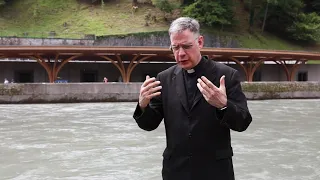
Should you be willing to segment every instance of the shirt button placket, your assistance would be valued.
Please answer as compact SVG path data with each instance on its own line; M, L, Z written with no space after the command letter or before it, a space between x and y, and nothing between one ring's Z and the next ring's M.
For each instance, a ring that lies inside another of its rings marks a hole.
M192 145L191 144L191 139L192 137L191 128L188 134L189 144L189 150L188 159L191 160L192 156L191 148L192 149L191 147ZM189 113L188 117L190 125L191 125L192 117Z
M190 131L188 135L189 143L189 150L188 159L190 160L192 157L192 155L191 148L192 150L191 146L191 142L192 134Z

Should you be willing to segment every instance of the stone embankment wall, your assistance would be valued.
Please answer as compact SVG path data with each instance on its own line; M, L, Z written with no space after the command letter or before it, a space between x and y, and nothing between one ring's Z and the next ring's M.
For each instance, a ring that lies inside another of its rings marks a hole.
M143 35L136 34L119 36L104 36L96 37L89 39L73 39L51 38L30 38L8 37L0 37L0 45L4 45L7 46L11 45L18 46L153 46L168 47L170 44L170 40L168 34L165 32L152 33ZM235 38L231 36L220 35L210 34L204 34L205 38L205 47L231 48L239 48L240 46L239 42Z
M248 83L250 82L244 82L246 83L242 83L242 88L248 100L254 100L277 99L316 99L320 98L320 82L254 82Z
M21 103L66 103L89 102L137 102L141 83L106 83L108 84L100 83L77 83L55 84L45 83L39 84L33 83L35 84L0 84L0 104ZM313 98L315 99L320 98L320 82L256 82L248 83L244 82L242 85L243 90L248 100L280 99L308 99Z

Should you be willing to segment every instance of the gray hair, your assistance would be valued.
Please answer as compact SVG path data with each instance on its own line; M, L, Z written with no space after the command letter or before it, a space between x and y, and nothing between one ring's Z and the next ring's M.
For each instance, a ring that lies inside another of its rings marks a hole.
M180 17L172 22L168 31L170 36L173 33L179 33L186 30L190 30L194 35L199 36L200 34L200 27L199 22L195 19L188 17Z

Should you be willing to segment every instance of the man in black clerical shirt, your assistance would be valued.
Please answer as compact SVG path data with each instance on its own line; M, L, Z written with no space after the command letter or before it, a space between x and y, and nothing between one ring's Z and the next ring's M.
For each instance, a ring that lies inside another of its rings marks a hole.
M240 80L238 71L224 64L214 62L206 57L201 55L201 49L204 44L204 37L200 35L200 26L197 20L186 17L181 17L172 22L169 31L172 51L176 60L177 64L159 73L156 78L147 76L140 90L139 101L137 105L133 116L139 127L147 131L155 130L163 119L166 130L166 147L163 154L163 161L162 176L164 180L235 180L232 158L233 154L231 143L230 130L241 132L246 130L252 121L252 118L247 106L247 100L241 89Z

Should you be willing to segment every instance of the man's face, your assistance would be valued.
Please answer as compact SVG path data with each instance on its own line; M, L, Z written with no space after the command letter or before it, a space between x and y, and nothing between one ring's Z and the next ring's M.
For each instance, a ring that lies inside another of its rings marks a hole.
M178 65L183 68L188 70L196 66L199 62L201 58L200 50L203 46L203 36L195 36L190 30L186 30L179 33L172 33L170 36L171 43L171 47L175 57L175 59Z

